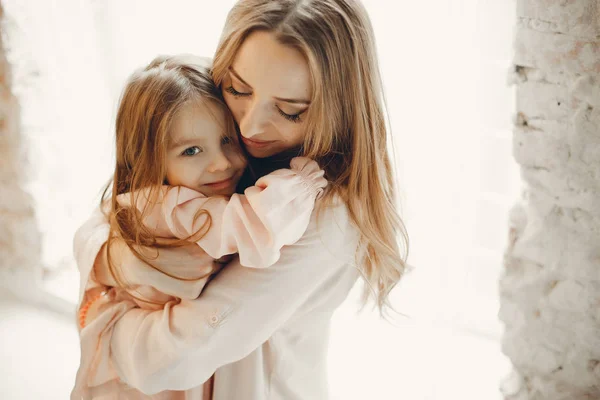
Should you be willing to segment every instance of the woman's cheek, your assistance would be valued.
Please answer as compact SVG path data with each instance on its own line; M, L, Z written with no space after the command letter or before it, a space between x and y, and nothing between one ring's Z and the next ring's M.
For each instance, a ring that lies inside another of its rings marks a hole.
M292 147L297 146L303 143L305 134L305 130L303 126L299 126L291 129L287 132L287 141L290 145Z
M226 94L225 101L235 121L238 125L238 127L243 116L243 107L238 100L234 99L231 99L231 95L230 94Z

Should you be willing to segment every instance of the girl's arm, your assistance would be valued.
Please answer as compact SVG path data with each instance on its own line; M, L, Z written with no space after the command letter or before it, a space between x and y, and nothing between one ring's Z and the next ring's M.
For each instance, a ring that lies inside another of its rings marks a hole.
M78 304L81 304L86 294L89 290L103 286L102 282L98 282L94 277L94 271L99 264L103 270L108 270L104 256L106 252L100 252L106 242L110 231L110 226L107 221L106 217L99 207L92 214L88 220L79 228L74 237L73 248L74 256L78 266L80 274L80 284L79 289ZM96 263L97 258L100 262Z
M229 200L223 197L206 197L196 191L183 187L163 187L156 209L152 209L145 224L161 233L167 231L172 235L181 239L191 238L214 259L218 259L227 254L239 253L242 265L256 268L270 266L278 260L281 247L296 242L306 230L314 206L315 200L327 184L323 172L315 161L302 157L296 157L291 162L291 168L278 170L259 179L254 186L247 188L244 195L234 194ZM129 194L120 196L122 204L129 201ZM193 238L196 233L204 234L197 240ZM137 196L143 200L146 196ZM200 214L203 210L208 213ZM209 222L209 226L202 226Z
M102 355L106 369L96 369L97 379L114 374L112 367L125 382L147 394L157 393L163 390L185 390L197 386L205 381L220 367L243 358L260 346L294 314L314 293L330 291L340 282L357 279L357 273L352 266L358 242L357 230L351 225L345 206L337 206L323 210L318 221L313 213L307 230L298 242L282 249L280 258L273 268L260 269L244 268L237 260L231 263L208 284L197 300L184 300L175 306L171 304L158 311L131 309L117 321L111 333L105 333L110 345ZM79 242L84 248L79 251L78 265L82 271L91 269L83 263L94 262L89 254L100 249L93 238L103 225L78 231ZM165 256L169 261L183 249L162 249L155 262L160 266ZM194 263L194 259L181 252L180 262ZM123 246L128 251L124 243L115 241L115 246ZM140 262L133 257L131 263Z

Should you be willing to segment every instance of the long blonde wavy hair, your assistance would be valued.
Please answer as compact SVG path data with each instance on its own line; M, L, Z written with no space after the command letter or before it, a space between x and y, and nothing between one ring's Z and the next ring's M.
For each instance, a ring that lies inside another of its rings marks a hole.
M158 56L146 67L133 73L126 85L120 100L116 121L116 163L113 177L104 191L101 204L107 214L110 226L110 235L106 246L109 271L119 287L128 287L124 272L118 270L111 257L111 241L121 237L136 256L153 268L161 270L152 264L153 256L143 253L142 248L176 247L186 244L187 239L167 243L159 241L153 232L142 223L150 210L150 205L156 202L160 187L166 183L166 153L170 138L170 130L175 117L184 105L194 102L200 107L209 102L228 110L220 91L212 81L210 60L189 55ZM136 207L122 206L116 197L126 193L131 195L130 204L137 204L142 189L150 189L142 194L148 196L145 208L139 212ZM211 218L206 210L200 210L195 218L203 217L204 222L193 236L193 240L199 240L210 228ZM231 115L229 111L224 131L235 138L235 129ZM195 280L201 277L187 278L174 276L165 271L160 271L176 279L183 280ZM145 300L131 294L139 300Z
M386 125L385 105L372 27L366 11L358 0L239 0L229 13L213 64L213 80L220 86L241 45L250 33L261 30L271 32L281 44L295 48L305 56L311 73L313 93L306 120L306 134L303 146L304 155L317 160L324 170L333 188L325 199L331 201L334 196L339 196L347 205L352 220L359 230L362 239L355 259L366 282L363 297L364 304L372 298L382 314L389 305L389 294L404 274L408 249L408 235L397 210L394 174L387 149L389 129Z

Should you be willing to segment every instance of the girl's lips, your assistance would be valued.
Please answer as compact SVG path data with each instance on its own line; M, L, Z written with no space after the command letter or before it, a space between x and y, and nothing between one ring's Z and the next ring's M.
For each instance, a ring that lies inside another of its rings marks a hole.
M219 190L227 188L233 185L233 176L229 178L221 181L205 184L205 186L207 186L215 190Z
M242 136L242 140L245 144L247 146L257 148L261 148L266 147L271 144L275 142L276 141L263 141L248 139Z

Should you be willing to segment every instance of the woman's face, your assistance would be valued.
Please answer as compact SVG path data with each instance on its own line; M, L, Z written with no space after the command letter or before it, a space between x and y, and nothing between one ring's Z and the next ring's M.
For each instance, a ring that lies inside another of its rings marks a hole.
M307 61L299 51L278 42L272 32L258 31L249 35L241 46L222 84L223 95L240 129L243 141L247 150L252 156L260 158L267 157L297 146L303 143L306 125L305 120L313 90Z

